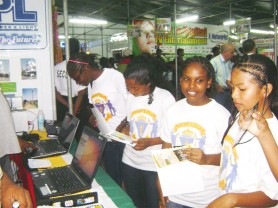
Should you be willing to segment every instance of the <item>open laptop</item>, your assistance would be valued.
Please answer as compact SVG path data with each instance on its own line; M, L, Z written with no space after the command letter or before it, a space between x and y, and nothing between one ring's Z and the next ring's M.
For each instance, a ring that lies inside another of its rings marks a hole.
M58 137L53 139L41 140L33 144L38 148L35 150L30 151L28 152L27 150L28 158L32 159L41 158L59 155L65 154L67 153L74 138L79 123L79 119L75 117L71 114L70 113L66 113L65 117L64 117Z
M92 112L97 120L98 128L101 134L109 140L113 140L127 144L132 146L136 145L132 142L136 141L130 137L124 134L110 128L110 126L109 126L100 112L97 108L91 108Z
M91 188L91 185L97 171L107 140L89 127L84 126L77 149L73 157L71 164L67 166L57 168L40 170L31 172L31 175L36 189L43 198L73 193L85 190Z
M47 135L59 135L59 134L61 127L62 123L61 121L51 120L45 120L44 127L45 125L45 129L47 133Z

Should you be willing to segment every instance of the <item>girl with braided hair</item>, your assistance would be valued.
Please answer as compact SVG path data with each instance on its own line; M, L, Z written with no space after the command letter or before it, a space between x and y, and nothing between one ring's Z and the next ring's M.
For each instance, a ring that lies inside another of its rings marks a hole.
M256 54L245 57L243 62L239 63L233 68L231 76L232 92L233 101L236 109L231 118L230 123L223 138L222 158L220 165L220 179L219 184L221 196L212 202L208 207L213 208L224 207L228 208L233 207L271 207L277 205L278 193L278 184L275 178L278 174L277 167L277 160L278 122L277 117L278 104L277 69L274 63L267 56Z

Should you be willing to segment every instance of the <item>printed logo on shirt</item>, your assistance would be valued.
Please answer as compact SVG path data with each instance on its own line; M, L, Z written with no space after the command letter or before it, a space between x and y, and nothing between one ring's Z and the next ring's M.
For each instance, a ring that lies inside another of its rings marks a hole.
M136 139L141 138L153 138L158 136L158 122L156 114L155 115L152 111L145 109L139 109L135 111L134 110L131 114L130 123L130 131L132 138Z
M91 99L92 99L94 105L102 114L106 121L110 120L112 117L116 115L116 110L113 106L113 105L109 99L104 95L100 93L95 93L97 94L92 95Z
M225 138L223 146L222 157L222 159L220 167L220 177L219 186L222 190L226 190L228 193L232 188L232 186L235 181L236 177L237 167L238 154L237 153L236 148L234 148L235 141L231 136L227 135Z
M175 125L172 132L171 133L171 137L172 145L175 146L186 146L190 147L199 148L203 150L205 143L206 136L206 132L204 128L198 124L193 122L184 122Z
M57 77L60 78L67 78L67 74L65 70L57 70Z

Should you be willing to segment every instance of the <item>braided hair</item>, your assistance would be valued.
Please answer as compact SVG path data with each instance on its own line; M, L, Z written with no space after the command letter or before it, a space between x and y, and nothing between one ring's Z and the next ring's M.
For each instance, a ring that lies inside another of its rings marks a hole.
M233 70L236 69L249 74L253 76L254 80L258 85L259 88L263 88L265 85L267 88L267 84L271 84L272 86L272 90L269 95L265 98L264 105L265 105L266 98L268 101L270 110L271 110L274 114L278 119L278 77L277 68L273 61L269 58L266 56L259 54L251 54L253 55L245 56L242 62L236 64L233 68ZM228 132L228 131L236 120L238 112L236 108L234 107L229 120L229 125L222 139L222 144L224 140L224 139ZM263 105L263 109L264 111L264 107Z
M204 70L206 71L208 79L211 79L212 81L210 88L207 89L206 94L208 97L212 97L213 95L216 91L216 80L215 71L212 65L205 57L197 56L192 56L194 57L187 58L181 67L181 69L179 77L181 77L183 73L184 70L191 64L196 63L200 64L203 69Z
M82 72L83 68L83 66L88 64L91 68L98 70L100 70L98 65L95 61L95 57L94 56L83 53L79 53L70 57L70 58L67 64L67 71L70 77L72 77L73 74L77 72Z

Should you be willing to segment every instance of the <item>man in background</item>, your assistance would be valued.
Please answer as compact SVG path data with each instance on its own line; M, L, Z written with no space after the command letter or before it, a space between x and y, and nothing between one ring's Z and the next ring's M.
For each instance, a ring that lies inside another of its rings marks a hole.
M248 40L245 40L242 44L243 51L245 55L251 55L256 53L256 45L254 41L255 40L250 39L246 39Z
M217 91L214 96L214 99L228 110L231 111L232 109L231 87L230 78L231 80L231 72L233 64L232 65L231 59L232 59L234 55L235 49L233 45L228 43L221 46L221 53L210 61L214 68L216 75L217 86Z
M56 65L55 65L54 69L55 77L55 91L56 101L57 117L57 121L63 121L64 117L65 117L65 113L69 111L68 97L67 78L66 64L67 64L66 60L64 60L64 61ZM73 114L75 117L78 113L81 107L81 105L83 101L84 96L86 93L86 87L76 84L76 83L73 79L71 80L72 98L74 106L73 110ZM80 49L80 44L78 40L74 38L70 38L69 43L70 57L74 55L75 54L79 53Z

